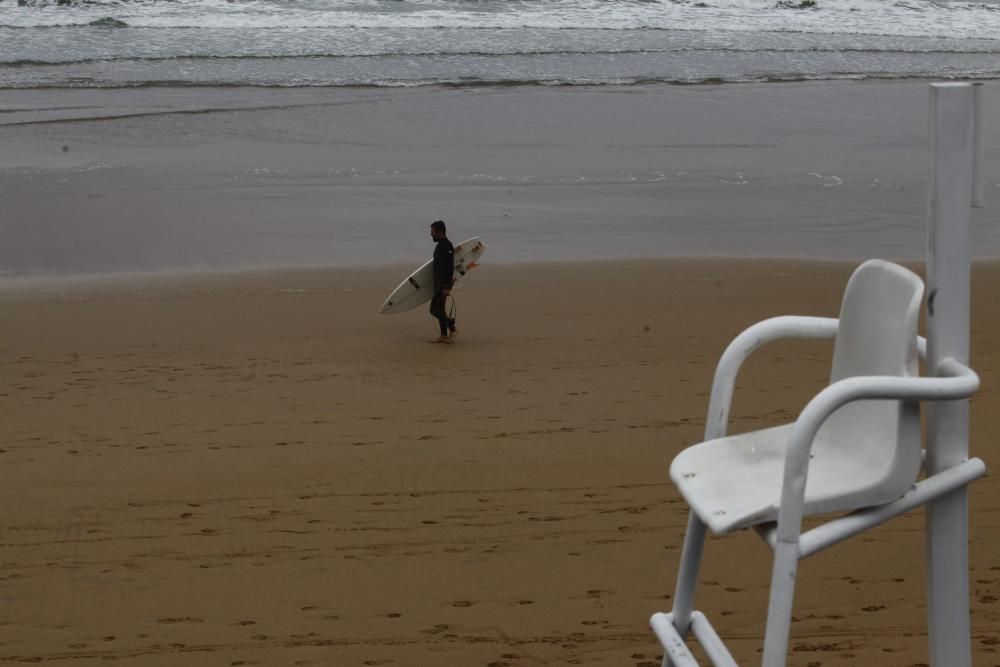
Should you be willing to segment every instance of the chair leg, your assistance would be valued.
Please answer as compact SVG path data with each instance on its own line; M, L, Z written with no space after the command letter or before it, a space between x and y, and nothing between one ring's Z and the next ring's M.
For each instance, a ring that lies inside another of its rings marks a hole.
M775 546L775 551L765 637L763 663L763 667L784 667L786 663L794 595L795 583L799 558L799 542L783 542L779 540Z
M706 526L693 511L689 513L688 525L681 557L672 610L673 623L681 637L685 637L689 630L693 608L693 600L706 534Z

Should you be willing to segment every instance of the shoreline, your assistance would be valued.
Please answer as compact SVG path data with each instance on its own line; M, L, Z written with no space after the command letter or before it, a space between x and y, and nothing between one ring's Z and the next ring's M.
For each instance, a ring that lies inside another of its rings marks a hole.
M172 271L141 271L101 274L0 276L0 298L12 299L33 296L64 296L72 293L81 296L99 296L113 289L115 293L139 296L156 291L166 294L178 293L187 288L254 286L265 287L276 282L316 284L340 279L346 276L364 276L368 279L383 279L402 278L422 264L421 259L410 262L396 262L379 265L366 264L233 269L183 269ZM490 262L488 256L479 266L502 271L561 270L582 270L588 267L603 271L613 267L644 270L662 268L672 272L683 268L700 274L714 269L733 270L764 267L825 267L850 270L870 258L854 259L795 257L694 256L670 257L609 257L544 261L534 260ZM925 278L926 260L878 257L904 265ZM1000 267L1000 259L978 259L971 262L971 269L991 271Z

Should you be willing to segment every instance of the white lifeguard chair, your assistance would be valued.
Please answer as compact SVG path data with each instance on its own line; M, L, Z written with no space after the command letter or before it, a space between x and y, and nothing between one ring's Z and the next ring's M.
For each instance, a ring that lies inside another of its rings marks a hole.
M663 666L697 667L684 639L691 632L716 667L735 667L736 663L705 615L693 608L693 598L707 528L719 535L751 527L775 550L763 655L764 667L785 666L798 561L921 505L928 505L927 535L930 656L932 667L968 667L971 663L969 623L966 485L986 472L981 459L968 459L968 400L980 385L977 375L967 366L969 354L970 205L981 206L978 84L932 84L931 89L932 166L929 207L927 340L916 333L925 286L918 276L902 266L878 259L862 263L848 281L838 318L780 316L756 324L737 336L721 356L713 381L704 442L685 449L672 461L670 476L691 508L671 613L655 613L649 622L665 650ZM835 339L830 384L811 400L794 423L727 437L727 422L737 371L749 355L765 343L786 337ZM847 512L804 533L801 529L803 515ZM928 401L926 457L921 452L920 401ZM918 356L925 361L926 377L918 376ZM917 481L922 466L926 477Z

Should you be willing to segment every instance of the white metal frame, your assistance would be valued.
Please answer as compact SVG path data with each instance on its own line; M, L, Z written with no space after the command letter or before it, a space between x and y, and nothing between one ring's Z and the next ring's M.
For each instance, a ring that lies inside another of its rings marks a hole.
M979 377L968 367L969 343L970 206L982 205L982 148L978 140L982 119L977 84L953 83L931 85L931 127L932 167L929 192L927 338L917 344L929 370L928 377L861 376L835 381L811 400L793 426L785 459L782 492L777 521L754 527L775 552L763 656L764 667L785 666L797 567L799 560L926 503L930 657L932 667L971 666L968 594L967 484L986 473L981 459L968 459L968 397L978 389ZM926 477L897 500L875 507L863 508L803 533L801 529L806 479L813 440L823 422L840 406L862 399L928 401ZM697 663L683 640L690 630L716 667L735 667L735 661L705 616L692 606L707 527L692 510L683 548L672 612L654 614L649 623L665 650L663 666L696 667ZM725 437L736 375L748 356L765 343L784 338L832 338L837 332L838 319L788 316L765 320L742 332L727 348L719 362L713 382L704 440Z
M976 133L982 122L979 84L932 84L931 89L931 168L929 185L927 351L928 363L934 367L949 357L967 365L969 358L971 209L982 203L982 133ZM928 504L926 534L930 660L931 667L967 667L972 664L968 596L968 521L967 492L964 486ZM927 417L927 451L925 465L928 476L939 474L967 460L969 412L967 400L929 405Z

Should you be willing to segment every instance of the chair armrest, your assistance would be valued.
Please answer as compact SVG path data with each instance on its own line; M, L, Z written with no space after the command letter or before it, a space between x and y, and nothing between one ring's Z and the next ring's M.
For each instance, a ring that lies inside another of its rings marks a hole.
M782 491L778 517L777 538L779 542L796 543L799 538L810 454L814 439L820 427L833 412L844 405L853 401L874 399L897 400L955 400L970 397L979 388L979 377L972 369L950 358L946 358L939 365L934 377L860 376L846 378L830 385L814 397L806 406L793 426L786 452Z
M738 335L726 348L717 365L712 386L704 440L710 440L726 436L729 414L736 377L741 366L752 353L766 343L785 338L835 338L839 320L835 318L796 316L780 316L761 321L751 326Z
M727 434L729 415L736 378L742 365L752 353L767 343L782 339L794 338L809 339L835 338L838 328L839 320L835 318L804 316L779 316L761 321L744 330L729 344L718 362L713 380L704 439L705 441L723 437ZM926 338L918 336L917 343L919 359L926 360Z

